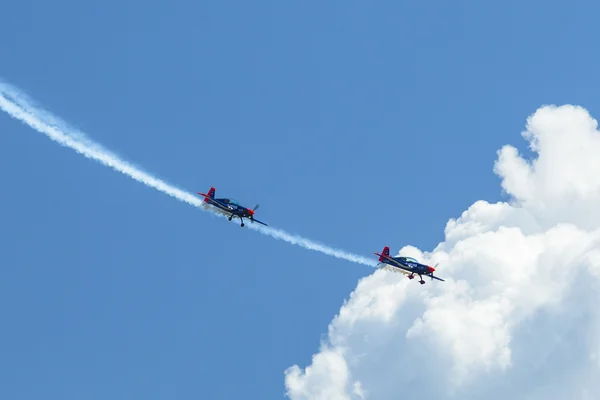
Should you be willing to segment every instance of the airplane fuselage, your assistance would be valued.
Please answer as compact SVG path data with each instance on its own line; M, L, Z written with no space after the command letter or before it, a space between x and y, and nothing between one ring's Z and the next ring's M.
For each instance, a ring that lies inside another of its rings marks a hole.
M417 275L419 276L421 284L424 284L423 275L443 282L444 280L433 275L435 268L419 263L414 259L410 257L390 257L389 252L389 248L387 245L381 254L375 252L374 254L379 256L380 268L390 271L405 274L409 279L413 279Z
M242 206L235 204L230 204L230 199L223 198L216 199L219 202L209 202L210 205L216 208L226 215L230 215L232 214L236 216L247 217L248 219L251 215L248 210L248 209ZM227 207L226 207L219 203L227 204Z
M413 272L419 274L426 274L430 272L430 268L427 266L419 263L411 262L413 261L402 260L399 258L392 258L395 260L412 271Z
M391 258L397 263L393 263L388 260L381 261L384 263L389 265L394 268L401 269L405 271L420 275L425 274L429 274L430 270L428 266L410 261L405 260L399 257Z

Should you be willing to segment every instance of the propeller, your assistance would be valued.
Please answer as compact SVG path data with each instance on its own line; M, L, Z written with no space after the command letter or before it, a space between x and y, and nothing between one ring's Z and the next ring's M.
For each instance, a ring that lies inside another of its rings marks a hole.
M433 278L433 271L429 273L430 279L432 282ZM438 264L437 262L433 268L433 270L437 269L437 268L439 264L439 261Z
M255 211L259 208L259 204L257 204L253 209L249 210L250 218L252 220L253 220L253 216Z

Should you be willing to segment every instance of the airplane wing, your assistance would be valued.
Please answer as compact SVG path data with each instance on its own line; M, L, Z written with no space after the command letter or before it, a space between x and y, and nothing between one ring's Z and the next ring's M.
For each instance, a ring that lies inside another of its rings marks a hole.
M251 219L252 222L256 222L265 226L269 226L265 223L255 219Z
M381 269L392 272L396 273L400 273L405 275L408 276L412 273L407 270L387 264L383 264L383 266L379 267Z
M445 282L445 280L435 276L431 275L429 275L429 277L440 281Z
M374 254L384 258L393 263L395 267L403 269L407 271L412 272L412 269L404 265L398 261L392 258L378 253L374 253Z
M210 204L215 205L229 212L231 212L232 211L230 207L226 204L219 201L213 198L211 198L206 195L204 195L206 201Z

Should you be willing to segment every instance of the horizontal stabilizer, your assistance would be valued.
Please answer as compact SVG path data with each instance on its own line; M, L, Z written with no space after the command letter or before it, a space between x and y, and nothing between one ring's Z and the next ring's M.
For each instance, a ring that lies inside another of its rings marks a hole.
M209 202L209 198L212 199L214 199L215 194L216 190L214 187L211 187L208 193L209 194L203 194L205 193L198 192L198 194L205 197L204 202Z
M383 262L387 259L389 258L390 250L391 249L387 246L385 246L383 250L381 255L379 255L379 262ZM375 254L377 254L376 252Z

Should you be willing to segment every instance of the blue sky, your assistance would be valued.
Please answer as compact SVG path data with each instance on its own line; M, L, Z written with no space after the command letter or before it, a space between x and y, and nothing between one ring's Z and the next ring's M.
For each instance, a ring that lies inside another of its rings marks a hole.
M442 239L445 223L478 199L496 201L503 197L492 169L497 150L507 142L523 148L521 136L526 117L543 104L579 104L598 115L596 38L598 6L590 2L507 1L494 6L473 1L419 3L338 1L328 2L176 2L106 1L101 3L16 1L2 7L0 76L29 94L42 105L131 162L192 193L216 186L218 195L234 197L246 205L262 204L257 218L277 227L366 256L388 244L394 252L408 243L430 251ZM311 252L216 219L59 146L4 114L0 114L0 178L5 187L0 215L0 314L3 318L0 340L0 397L13 399L202 398L283 398L283 371L292 364L308 364L328 324L359 279L372 271L366 267Z

